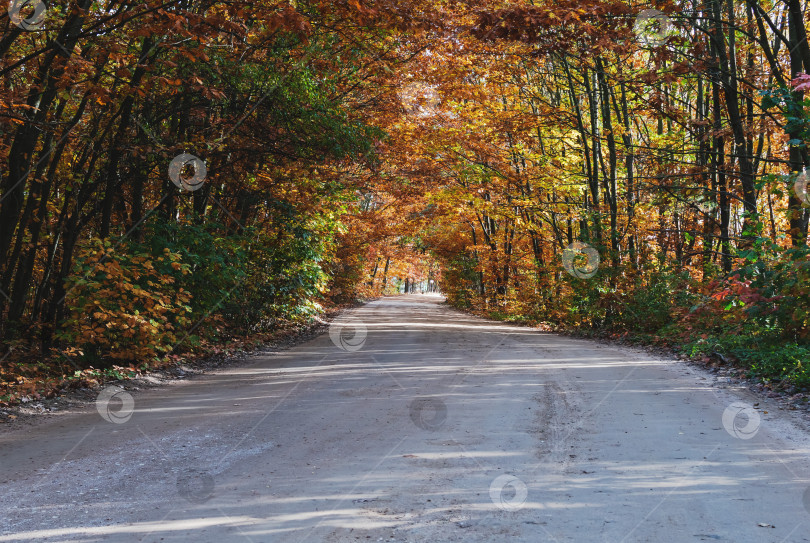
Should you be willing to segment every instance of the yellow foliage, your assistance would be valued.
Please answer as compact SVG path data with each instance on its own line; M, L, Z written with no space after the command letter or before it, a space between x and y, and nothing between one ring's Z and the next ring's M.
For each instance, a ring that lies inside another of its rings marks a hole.
M105 359L140 361L153 358L171 349L178 339L174 333L189 324L191 294L181 289L174 291L171 286L175 281L171 274L188 270L180 261L180 256L164 248L163 254L169 258L160 257L153 259L147 254L128 255L121 246L112 252L100 240L94 240L81 250L75 272L67 286L68 292L66 303L70 313L64 324L63 337L81 347L84 352Z

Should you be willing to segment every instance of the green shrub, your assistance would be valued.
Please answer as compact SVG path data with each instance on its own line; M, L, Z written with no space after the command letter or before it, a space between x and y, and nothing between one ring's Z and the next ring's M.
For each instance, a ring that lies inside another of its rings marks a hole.
M720 336L709 336L692 341L684 346L684 351L691 356L715 356L720 355L728 361L733 361L748 371L748 375L766 380L785 381L804 387L810 386L810 373L807 368L810 364L810 348L794 343L775 342L764 339L755 326L749 325L743 333Z
M81 248L72 274L66 285L67 292L66 303L67 314L57 338L70 343L80 350L79 363L107 366L116 361L138 361L151 360L168 351L178 339L179 332L189 324L192 309L189 305L191 293L177 285L180 278L189 273L189 266L181 261L181 255L166 248L155 252L147 251L142 247L124 244L115 247L108 241L93 239Z

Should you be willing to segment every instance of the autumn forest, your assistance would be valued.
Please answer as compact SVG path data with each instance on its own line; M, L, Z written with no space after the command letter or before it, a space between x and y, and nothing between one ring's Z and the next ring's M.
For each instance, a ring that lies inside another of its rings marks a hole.
M0 18L0 403L53 393L76 382L120 378L232 345L245 346L354 302L397 293L442 293L450 305L479 315L548 329L665 345L691 356L717 357L752 377L799 387L810 386L810 252L808 248L810 105L810 55L806 1L694 0L636 3L618 0L521 2L372 0L219 2L212 0L90 1L13 0Z

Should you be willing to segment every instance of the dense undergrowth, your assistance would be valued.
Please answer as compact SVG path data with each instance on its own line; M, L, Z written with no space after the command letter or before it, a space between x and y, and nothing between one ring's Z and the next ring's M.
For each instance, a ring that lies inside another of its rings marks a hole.
M250 350L292 330L309 325L342 302L329 296L325 259L332 259L340 223L325 217L282 221L271 235L250 228L239 234L223 235L224 227L214 222L181 225L159 221L144 228L143 235L117 245L93 238L83 243L66 289L66 313L50 350L43 349L33 329L12 343L9 357L13 363L1 366L0 402L8 404L24 399L52 396L65 389L138 376L148 371L226 351ZM352 302L361 292L352 290L350 297Z
M688 272L664 267L637 271L623 270L613 274L606 267L590 279L578 279L562 271L544 276L548 282L536 288L533 297L513 289L494 304L484 303L479 290L470 284L454 283L449 290L448 301L456 307L475 311L500 320L530 324L546 324L557 330L592 336L619 338L633 342L668 346L691 357L710 358L743 368L749 377L810 390L810 290L810 251L806 247L784 250L763 241L756 249L739 260L740 268L707 282L692 278Z

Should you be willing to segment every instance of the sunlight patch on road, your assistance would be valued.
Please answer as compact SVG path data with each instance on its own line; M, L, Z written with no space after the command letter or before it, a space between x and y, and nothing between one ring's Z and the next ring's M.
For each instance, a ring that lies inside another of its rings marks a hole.
M258 518L246 516L196 518L171 521L152 522L121 525L114 525L94 527L90 526L62 527L56 529L40 530L0 535L0 541L39 540L58 537L63 539L70 535L107 535L127 533L139 533L166 532L207 528L215 526L236 526L253 524L262 520Z

